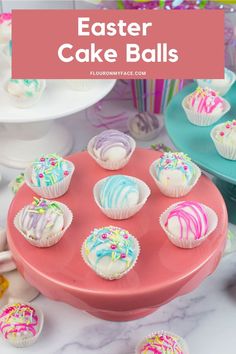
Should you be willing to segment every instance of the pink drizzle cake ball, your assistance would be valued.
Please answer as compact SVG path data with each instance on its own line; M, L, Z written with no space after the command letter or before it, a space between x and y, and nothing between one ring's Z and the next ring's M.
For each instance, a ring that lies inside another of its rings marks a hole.
M1 310L0 315L0 330L3 336L8 342L14 346L19 347L25 347L31 345L36 341L38 337L41 332L43 323L43 317L42 313L38 311L32 306L27 304L15 303L7 306Z
M11 39L11 34L12 28L11 23L12 25L12 17L11 13L4 13L0 14L0 44L4 44L8 43Z
M188 351L187 346L184 340L180 337L174 334L168 332L162 331L161 331L151 335L141 342L136 351L136 354L188 354Z
M192 124L200 126L208 126L213 124L221 118L225 114L229 111L231 107L228 101L219 96L217 92L212 89L208 88L204 88L198 87L194 92L184 98L182 105L184 109L188 119Z
M186 248L192 248L197 246L201 244L215 229L217 225L218 219L217 215L212 209L201 203L193 201L184 201L172 205L161 215L160 219L160 223L163 229L172 243L179 247Z
M200 113L204 113L210 115L216 113L221 113L224 109L223 100L217 93L217 92L211 89L198 87L190 96L189 99L189 108L194 111Z

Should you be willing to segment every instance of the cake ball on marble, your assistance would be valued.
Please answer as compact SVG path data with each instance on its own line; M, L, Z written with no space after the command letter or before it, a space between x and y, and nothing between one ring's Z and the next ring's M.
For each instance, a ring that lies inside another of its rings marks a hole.
M211 133L211 137L219 154L223 157L230 160L236 160L236 120L232 120L234 121L228 121L218 125L212 129Z
M136 354L189 354L189 353L186 342L180 337L178 335L168 332L164 331L160 331L155 333L154 333L149 336L140 343L136 349Z
M150 172L156 183L161 192L166 195L170 197L180 197L185 195L189 193L192 188L194 187L201 175L201 172L197 165L193 163L189 157L185 154L181 152L165 152L158 160L154 161L150 168Z
M40 199L34 198L34 201L30 204L25 206L17 215L15 221L15 226L21 233L25 238L28 241L32 244L39 247L48 247L53 245L57 243L60 239L70 224L72 220L72 216L70 211L64 204L44 199Z
M82 248L82 254L83 258L89 267L90 267L100 276L108 280L119 279L132 269L136 262L139 255L140 249L137 239L127 231L121 228L113 226L109 226L96 229L95 228L84 242Z
M114 175L103 179L97 182L94 187L93 192L96 203L103 213L107 216L112 219L120 219L118 220L126 219L132 216L138 212L142 208L146 202L150 194L150 189L145 182L137 178L129 176L123 175Z
M9 79L5 85L5 89L13 105L18 108L28 108L32 106L37 103L40 99L44 91L46 86L46 81L44 80L30 79Z
M3 13L1 14L0 15L0 44L4 44L8 43L11 39L12 27L12 17L11 13Z
M161 215L160 220L161 225L164 230L171 241L177 246L185 248L192 248L197 246L201 244L217 226L218 218L215 212L210 208L201 203L193 201L185 201L174 204L170 207Z
M225 67L224 74L224 79L198 79L197 82L199 86L203 88L207 88L207 87L216 91L221 95L223 96L224 95L228 92L234 83L236 78L236 77L235 73L230 70L226 68Z
M0 331L4 339L12 345L16 347L26 347L32 345L38 338L42 330L43 324L43 316L42 312L37 309L29 304L15 303L14 304L10 304L1 309L0 314Z
M25 174L25 180L28 186L36 193L41 196L45 198L56 198L66 193L69 187L70 183L74 170L74 164L70 161L67 160L56 154L51 153L49 154L45 154L34 160L30 166L26 169Z
M98 164L107 169L113 170L121 168L125 166L129 160L131 156L134 151L136 144L133 138L117 130L110 129L104 131L98 135L91 139L88 145L88 151Z
M192 124L200 126L207 126L211 125L221 118L225 114L230 110L230 105L228 101L219 96L217 92L209 88L204 88L198 87L195 91L186 97L184 99L182 103L184 109L186 113L188 119Z

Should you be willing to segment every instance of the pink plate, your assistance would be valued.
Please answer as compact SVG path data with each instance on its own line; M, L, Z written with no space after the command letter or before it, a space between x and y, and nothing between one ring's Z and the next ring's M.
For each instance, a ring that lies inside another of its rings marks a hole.
M215 232L198 248L190 250L180 249L171 244L159 225L159 216L168 207L177 200L162 195L149 174L149 166L160 154L152 150L137 149L127 166L118 172L107 171L98 166L94 160L85 152L72 155L69 159L75 164L76 168L69 191L58 200L68 205L74 213L74 222L57 245L50 248L44 249L37 248L29 244L14 227L13 222L14 217L21 208L32 201L33 193L26 185L21 188L13 201L9 211L8 220L8 240L15 261L20 271L28 281L46 296L56 300L61 300L103 319L118 321L130 320L144 316L154 311L163 304L194 289L210 274L214 271L222 255L226 241L227 225L227 214L224 202L218 190L208 178L203 175L190 194L180 200L195 200L203 203L214 209L220 218L220 222ZM109 225L116 225L128 230L140 240L141 250L140 256L134 269L120 280L107 281L99 277L84 263L80 253L82 243L92 229ZM112 174L118 173L135 176L145 181L151 187L151 195L142 210L130 219L122 221L109 220L98 208L93 198L92 190L95 183L100 179Z

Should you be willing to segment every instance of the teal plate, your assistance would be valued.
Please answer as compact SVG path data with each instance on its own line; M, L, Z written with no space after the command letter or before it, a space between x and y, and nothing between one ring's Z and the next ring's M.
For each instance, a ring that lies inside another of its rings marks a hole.
M219 178L236 185L236 161L227 160L220 156L216 150L213 142L210 136L210 132L214 126L225 121L236 119L236 83L231 89L228 94L223 97L231 103L231 110L217 122L211 126L207 127L200 127L194 125L189 122L182 107L182 101L184 97L195 90L196 86L195 83L187 86L174 97L169 104L165 113L165 123L168 134L170 138L173 142L177 149L186 153L204 170Z

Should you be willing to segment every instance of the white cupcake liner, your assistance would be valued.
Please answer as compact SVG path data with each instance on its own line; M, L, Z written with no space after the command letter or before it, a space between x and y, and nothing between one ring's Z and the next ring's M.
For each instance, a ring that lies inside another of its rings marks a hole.
M134 236L130 235L129 238L130 236L133 240L135 245L136 254L136 258L132 264L131 263L130 267L123 272L121 273L117 273L112 276L108 277L108 276L101 272L97 269L93 268L93 267L88 260L85 251L85 245L87 238L84 241L82 245L81 252L82 257L85 263L98 275L103 278L107 280L117 280L123 277L124 276L133 269L137 262L140 252L140 245L138 241Z
M14 225L16 228L21 234L31 245L42 248L50 247L58 243L65 233L71 224L73 220L73 214L71 210L64 204L59 202L55 202L59 205L60 208L63 212L64 222L64 226L63 230L56 234L51 236L46 239L36 240L29 237L21 230L19 223L19 217L21 213L23 210L23 208L17 213L14 219Z
M208 221L208 232L204 236L197 240L181 239L178 238L170 233L168 229L165 227L165 223L170 212L172 210L177 206L180 202L173 204L162 213L159 220L162 228L168 237L171 242L178 247L183 248L194 248L198 246L204 242L212 232L216 229L218 222L218 217L214 210L207 206L202 203L199 203L204 209L207 215Z
M199 126L209 126L213 124L219 120L221 118L230 110L231 106L229 102L225 99L223 99L224 110L221 112L209 115L209 114L195 112L188 107L188 101L191 94L184 98L182 102L182 106L186 114L189 121L193 124Z
M199 167L195 164L191 162L194 168L195 174L192 180L190 185L183 186L179 185L175 186L171 185L166 185L157 180L156 173L156 167L159 160L159 159L153 162L150 167L149 171L157 186L161 192L163 194L169 197L177 198L182 197L188 194L193 188L197 183L199 179L201 176L201 171Z
M187 343L186 342L183 338L178 335L175 334L169 331L162 330L154 332L149 335L145 337L145 339L141 341L137 346L135 352L135 354L140 354L142 348L145 343L145 340L146 340L153 337L154 336L159 335L168 335L177 338L178 342L180 345L183 352L183 354L190 354Z
M39 92L33 97L18 97L8 93L7 88L7 82L5 85L5 90L8 95L9 99L13 106L17 107L22 109L29 108L37 103L40 99L46 87L46 80L40 80L40 92Z
M129 136L130 141L131 145L131 151L129 155L127 157L117 161L104 161L100 159L99 159L94 155L93 150L94 141L96 137L95 135L89 142L87 148L87 150L90 156L103 168L109 170L117 170L123 168L129 161L131 157L134 152L136 147L136 143L134 139L133 138Z
M221 156L226 159L231 160L236 160L236 146L233 146L233 144L228 144L227 142L223 142L219 141L215 138L215 134L217 130L218 131L221 125L218 125L212 129L210 134L213 141L215 145L216 149ZM223 126L226 124L224 123L222 125Z
M201 80L200 79L196 80L199 86L203 88L210 88L216 91L222 96L226 95L228 91L229 91L236 80L236 76L234 72L231 71L232 75L232 80L229 82L227 82L225 81L224 87L222 84L221 86L212 84L207 82L205 82Z
M56 183L50 186L43 186L39 187L34 185L31 178L32 174L32 167L31 165L26 168L25 173L25 181L29 188L35 193L40 196L44 198L50 199L54 199L59 197L63 195L68 191L69 187L75 168L74 164L70 161L67 160L70 166L70 171L69 175L64 177L60 182L56 182Z
M10 338L6 339L2 334L3 339L9 343L13 346L18 348L22 348L30 346L34 344L38 339L42 331L44 322L44 317L43 313L40 309L35 306L31 304L26 302L23 302L20 304L27 305L34 308L36 311L38 316L39 322L36 335L28 338L19 338L21 337ZM3 311L10 306L16 304L14 303L9 303L0 310Z
M137 178L123 175L133 180L138 184L139 194L139 200L138 204L132 207L126 207L121 209L115 208L103 208L100 203L100 191L103 184L109 176L98 181L95 185L93 189L93 193L95 201L97 205L104 214L108 217L112 219L119 220L127 219L131 217L141 210L151 193L150 189L147 184L143 181Z
M99 81L100 80L94 79L67 79L66 82L69 88L75 91L79 91L84 92L88 91L92 89L96 86Z

